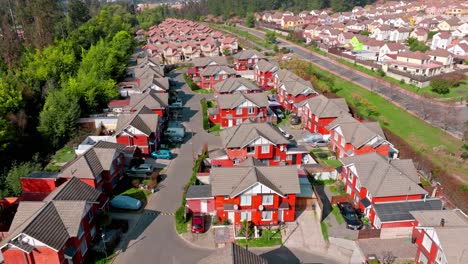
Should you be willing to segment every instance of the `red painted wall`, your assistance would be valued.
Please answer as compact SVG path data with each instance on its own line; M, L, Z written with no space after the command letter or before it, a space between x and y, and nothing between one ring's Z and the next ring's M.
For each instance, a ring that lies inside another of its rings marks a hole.
M313 97L317 96L317 94L311 94L306 96L306 95L301 94L297 96L292 96L294 95L289 94L284 90L280 88L277 88L278 96L278 100L284 108L284 109L289 110L293 110L295 109L296 111L295 113L297 114L297 109L294 108L293 107L294 104L298 103ZM292 99L293 103L289 103Z
M346 143L344 149L341 145L342 136L338 135L338 137L336 141L335 138L335 133L337 133L334 130L330 131L330 140L331 138L330 147L331 149L336 152L336 156L339 158L342 152L344 158L348 156L347 152L348 153L350 151L354 152L354 155L366 154L367 153L376 152L386 157L389 155L390 148L390 144L389 143L385 143L380 145L376 148L373 148L373 147L369 145L365 145L359 148L355 148L352 144L348 143Z
M303 113L302 117L302 121L304 125L305 128L312 132L317 132L323 135L327 135L331 133L325 128L327 126L337 118L338 117L323 118L319 118L317 122L315 120L315 116L313 113L311 117L309 116L305 116Z
M213 89L214 85L224 80L224 75L226 79L229 78L235 78L235 74L230 74L232 75L226 74L220 74L222 75L218 75L218 81L217 79L216 81L214 76L201 76L201 81L196 84L201 88L208 89Z
M216 119L210 115L210 120L212 119L214 120L219 119L219 123L220 123L222 128L228 127L229 123L228 119L232 119L232 126L239 125L238 123L237 125L237 119L242 119L242 122L246 121L249 118L255 118L259 113L263 113L264 118L260 118L255 120L258 122L266 122L267 120L266 116L267 114L267 108L265 107L257 108L259 107L254 107L254 111L253 115L248 113L248 108L244 108L242 109L242 113L238 114L237 115L236 109L218 109L219 114L216 117ZM231 115L231 118L227 118L228 115Z
M46 178L21 178L20 181L23 192L32 192L49 193L53 191L57 186L56 179Z
M260 87L261 86L268 88L273 88L268 85L268 84L273 82L274 77L273 76L273 72L262 72L256 69L254 71L254 79Z
M117 143L122 144L128 146L138 146L141 150L143 154L149 155L150 152L154 151L154 149L150 149L150 145L149 142L150 138L155 138L154 133L152 133L149 137L145 135L135 135L132 137L129 136L124 134L122 135L117 135L116 138Z
M258 58L254 58L256 59L243 60L234 59L234 68L239 71L245 71L253 68L255 65L259 60ZM250 60L250 62L248 61Z
M416 238L415 246L416 245L417 246L417 250L415 260L416 263L420 262L419 261L421 253L422 254L426 256L428 260L428 264L436 264L436 261L437 253L439 249L436 244L430 236L428 236L432 243L431 244L430 250L426 250L422 244L422 242L424 238L428 234L422 229L419 230L414 228L413 229L412 237Z
M187 199L187 207L189 208L190 212L195 214L197 213L201 213L201 202L202 200L206 200L207 202L207 207L208 213L216 211L215 210L215 202L214 198L210 198L212 199Z
M12 248L2 251L4 259L4 264L27 264L31 263L38 264L57 264L61 263L60 258L58 252L55 251L47 247L37 247L29 254L27 254L22 251L18 249ZM26 257L26 262L25 260Z
M413 226L415 221L414 220L412 221L405 221L395 222L383 223L381 224L381 228L388 228L405 227L411 227Z

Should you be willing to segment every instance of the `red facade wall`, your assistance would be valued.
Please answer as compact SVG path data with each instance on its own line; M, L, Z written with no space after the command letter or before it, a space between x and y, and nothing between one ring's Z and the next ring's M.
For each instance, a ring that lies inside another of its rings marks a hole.
M279 205L283 202L288 202L290 206L288 210L284 210L283 217L283 222L294 221L295 219L295 214L296 194L290 194L283 198L277 195L273 194L274 196L273 205L264 205L264 211L272 211L272 219L263 221L262 218L262 211L258 210L259 207L262 203L262 195L256 195L252 196L252 202L250 206L240 206L240 196L232 198L226 199L222 196L215 197L215 206L218 218L223 221L228 219L228 211L224 211L224 204L237 204L239 207L239 209L234 211L235 220L234 224L238 225L241 224L240 215L242 211L247 211L251 212L251 222L255 225L259 226L261 225L278 224Z
M315 116L313 113L311 117L303 115L302 116L302 121L304 125L305 128L312 132L317 132L323 135L327 135L331 133L325 128L327 126L336 119L336 117L324 118L319 118L318 121L315 121Z
M341 145L342 136L338 135L338 137L336 141L335 138L335 131L333 130L331 131L330 132L330 140L331 138L330 147L331 149L336 152L336 156L339 157L346 157L348 156L347 152L353 152L355 156L356 155L364 154L374 152L376 152L386 157L388 157L390 149L390 145L389 143L385 143L380 145L376 148L373 148L373 147L369 145L365 145L359 148L355 148L352 144L348 143L346 143L344 149Z
M274 78L273 76L273 72L262 72L256 69L254 71L254 79L257 83L258 85L263 87L266 89L273 88L268 84L271 84L272 83Z
M242 60L234 59L234 68L238 71L245 71L253 68L254 66L259 60L260 59L256 58L254 59Z
M286 145L283 145L283 152L279 146L270 145L270 149L269 153L261 153L262 146L255 146L255 151L252 153L247 153L247 148L239 149L225 149L229 160L220 160L212 159L212 165L225 166L233 166L235 159L242 161L249 157L253 157L260 160L269 160L269 165L274 166L280 165L281 162L286 162L287 165L302 164L303 153L299 153L291 154L291 159L287 159L288 157ZM275 155L278 158L275 161Z
M210 198L212 199L187 199L187 207L189 208L190 212L194 214L201 213L201 202L202 200L206 200L207 202L207 209L208 213L216 211L215 210L215 202L214 198Z
M428 260L427 264L434 264L438 263L436 261L437 253L439 249L436 244L431 237L427 235L427 234L424 229L419 229L413 228L413 230L412 237L417 239L416 240L415 244L417 248L415 260L415 263L419 263L420 255L425 255ZM428 236L431 241L431 245L430 250L427 250L422 244L422 242L424 238L424 236ZM417 224L414 225L417 226Z
M381 228L388 228L405 227L411 227L413 226L415 221L413 220L411 221L405 221L393 222L383 223L381 224Z
M19 249L11 248L6 250L2 252L4 259L4 264L28 264L32 263L39 264L61 264L60 258L58 252L54 251L54 250L47 247L37 247L29 254L25 253Z
M124 135L117 135L116 138L117 143L122 144L128 146L137 146L141 149L142 153L148 155L153 151L155 150L149 143L151 139L155 139L155 136L153 132L149 137L145 135L135 135L132 137L128 135L122 134Z
M218 109L218 113L215 118L214 116L210 115L210 120L215 120L213 121L219 120L218 123L220 123L222 128L228 127L229 125L229 121L231 118L232 122L232 126L238 125L245 121L249 118L255 118L256 121L257 122L266 122L267 120L266 115L267 117L267 111L266 107L258 108L259 107L254 107L254 113L250 114L248 112L248 108L244 108L242 109L242 113L238 114L237 115L236 109ZM263 113L264 118L257 119L256 117L259 113ZM242 119L241 123L237 124L237 119ZM231 115L230 119L226 116Z
M38 178L21 178L20 181L23 192L47 193L49 193L53 191L57 186L56 179Z
M297 114L297 109L292 107L295 104L301 102L308 99L316 96L318 94L313 94L307 95L301 94L297 96L293 96L293 95L287 93L287 92L280 88L277 89L278 95L278 100L281 104L285 110L295 110L296 112L295 113ZM292 101L292 103L289 102Z
M235 74L230 74L232 75L226 74L220 74L222 75L218 75L218 80L215 80L215 76L201 76L201 81L196 84L201 88L208 89L213 89L214 85L228 78L232 78L235 77Z

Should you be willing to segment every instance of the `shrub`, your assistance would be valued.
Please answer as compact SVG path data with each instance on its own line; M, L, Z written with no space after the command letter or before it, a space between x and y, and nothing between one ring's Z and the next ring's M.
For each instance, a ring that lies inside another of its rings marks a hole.
M445 94L449 93L450 89L449 90L450 84L451 83L447 80L441 78L437 78L432 80L431 81L431 90L436 93L441 94Z
M192 91L195 91L200 89L200 87L195 83L193 81L187 74L184 74L184 79L185 81Z
M384 77L385 77L386 73L381 69L378 69L377 72L379 75L379 76Z
M200 101L202 110L203 126L204 129L206 130L210 128L210 124L208 116L208 103L206 99L204 98L203 97Z

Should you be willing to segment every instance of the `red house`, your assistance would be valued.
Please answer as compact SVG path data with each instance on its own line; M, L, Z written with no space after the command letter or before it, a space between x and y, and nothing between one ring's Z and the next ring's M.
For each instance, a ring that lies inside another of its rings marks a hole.
M412 238L417 247L415 259L415 263L439 264L440 263L459 263L457 264L467 263L468 237L468 216L458 209L453 210L441 210L419 211L412 211L411 213L416 220L415 226L413 227Z
M255 50L242 50L242 51L238 53L233 56L234 60L234 69L238 71L254 70L253 69L253 67L261 60L266 58L263 54Z
M244 78L231 78L224 80L214 85L214 93L217 94L230 94L238 92L249 93L253 93L262 91L259 87L250 81Z
M111 194L116 185L124 176L124 164L125 160L124 153L125 145L118 144L104 141L99 141L92 147L82 154L76 157L65 165L58 176L59 178L70 179L75 177L86 183L94 188L107 194Z
M135 112L143 107L145 107L149 109L156 114L162 117L166 115L168 107L169 93L159 93L152 90L148 92L140 94L134 94L130 96L130 101L128 106L124 108L124 112L125 111Z
M278 128L269 123L252 123L248 121L239 125L223 129L220 133L223 146L223 150L214 151L209 154L212 166L232 166L241 162L250 157L254 157L267 165L275 166L280 165L286 165L301 164L303 156L308 152L305 148L293 144L290 140L286 139Z
M329 124L326 128L330 133L330 147L336 154L339 158L363 154L371 152L375 152L390 158L396 158L397 152L389 141L387 141L383 131L379 123L377 122L360 122L349 115L344 115L339 117Z
M193 214L215 214L214 198L211 192L211 185L194 185L189 187L186 196L186 202L187 200L186 206L189 212Z
M46 197L45 201L35 202L20 202L7 237L0 242L2 252L5 264L24 264L33 263L40 264L83 263L88 254L92 239L99 233L96 214L103 209L108 200L99 191L84 183L77 178L73 177Z
M302 79L296 75L288 71L284 70L278 70L274 76L274 85L277 90L278 98L278 102L282 105L285 110L291 110L297 112L297 109L293 108L294 104L301 102L307 99L319 95L313 88L311 83Z
M391 160L374 152L370 153L339 159L343 165L340 178L344 185L345 191L352 197L354 204L360 208L369 219L373 227L378 228L411 225L411 219L399 219L402 221L388 221L392 217L384 218L393 212L392 208L396 207L403 208L402 201L408 209L412 207L407 201L422 202L427 193L420 185L419 177L416 169L411 159L400 160L400 159ZM421 207L425 209L424 205L433 205L430 203L423 203Z
M274 85L274 73L278 71L279 67L272 63L268 61L264 60L260 60L254 67L254 79L258 85L262 87L267 90L272 88Z
M241 124L249 119L253 122L263 122L272 121L272 116L268 116L267 109L269 105L267 95L263 93L236 93L234 94L221 94L216 97L216 108L212 108L213 111L209 114L209 118L212 123L220 124L222 128L235 126Z
M232 223L238 225L245 220L257 226L266 225L276 225L282 222L295 221L296 194L300 193L300 189L297 166L288 166L270 167L257 164L252 158L234 167L212 168L210 172L212 193L215 200L215 204L216 214L220 221L228 220Z
M236 77L236 73L233 69L226 66L208 66L201 72L200 73L200 78L194 78L194 81L197 82L197 85L202 88L207 89L213 89L214 85L220 82L229 78L234 78Z
M349 111L346 101L342 98L329 99L322 95L318 95L317 97L311 98L296 105L298 109L298 115L300 115L305 128L312 132L327 135L331 132L326 127L337 118L343 115L347 115Z
M208 57L194 58L192 61L193 66L192 68L188 68L188 73L189 77L193 78L195 77L199 77L201 72L207 67L210 66L227 66L228 64L226 57L222 56L215 56L213 57Z
M119 115L115 133L117 143L127 146L136 146L141 149L142 153L149 155L152 152L156 150L160 142L161 127L160 116L156 114L147 107L143 105L139 110L130 114L123 114Z

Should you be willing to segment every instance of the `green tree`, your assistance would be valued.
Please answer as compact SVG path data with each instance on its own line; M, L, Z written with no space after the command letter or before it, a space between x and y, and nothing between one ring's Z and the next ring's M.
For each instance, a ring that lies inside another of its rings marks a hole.
M253 14L252 13L248 13L246 17L245 22L247 27L251 28L255 27L255 18Z
M450 85L449 81L445 80L441 78L435 78L437 79L432 79L430 83L431 85L431 90L439 94L446 94L450 92Z
M32 172L40 170L40 166L36 161L26 162L16 164L18 163L14 163L10 169L4 176L5 180L5 184L7 195L9 195L17 197L21 195L23 190L20 182L20 178L26 176ZM5 193L2 194L5 195Z
M268 31L265 35L265 39L266 43L271 44L275 43L276 39L276 34L273 32L272 31Z
M426 46L424 42L419 41L415 38L408 38L406 41L406 43L409 47L410 51L414 51L412 52L419 51L424 52L428 50L430 48Z
M50 143L53 147L57 148L67 141L76 128L76 122L80 115L80 108L77 97L69 92L65 89L52 91L48 94L44 107L39 118L40 122L38 130Z
M10 75L0 79L0 117L5 115L10 112L15 112L19 108L22 101L22 92L18 88L16 84L13 80L12 81Z
M67 6L68 15L70 31L77 28L82 24L89 20L90 18L89 9L85 2L81 0L69 0Z

